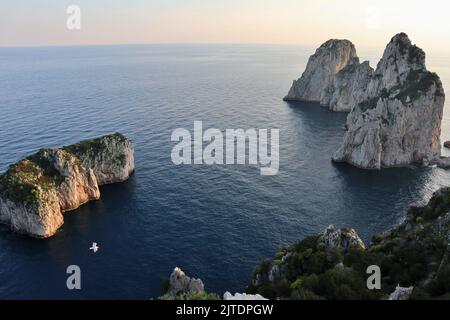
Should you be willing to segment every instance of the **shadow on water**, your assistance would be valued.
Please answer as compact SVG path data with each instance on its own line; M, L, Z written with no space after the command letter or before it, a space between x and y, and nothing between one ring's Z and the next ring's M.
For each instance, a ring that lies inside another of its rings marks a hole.
M404 213L408 205L428 197L437 187L433 181L436 177L436 171L430 168L413 167L385 169L377 171L360 169L344 163L334 163L331 159L332 155L337 149L342 141L347 114L333 112L315 103L293 102L286 102L293 114L289 121L289 134L293 136L296 141L290 143L290 147L297 144L297 152L288 160L302 159L303 165L296 173L290 173L297 176L296 181L299 187L305 190L319 190L327 195L316 196L322 210L326 210L327 214L323 215L326 219L317 218L319 224L332 223L360 228L362 236L368 240L374 230L379 231L398 222L404 217Z
M346 163L339 163L331 162L333 167L339 171L339 177L349 196L360 197L366 196L370 199L370 193L379 193L389 198L399 201L409 194L413 194L418 195L422 194L433 177L433 169L416 166L412 166L400 168L391 168L379 170L363 170ZM379 199L379 202L384 201L384 199Z
M131 219L132 212L130 205L135 197L136 180L134 174L129 180L123 183L109 185L101 187L101 200L90 202L73 211L64 214L64 224L53 237L46 239L37 239L21 234L10 232L9 227L1 225L0 230L0 256L3 262L0 274L5 273L16 274L13 278L7 278L0 286L0 297L14 296L27 299L64 298L76 299L84 297L106 297L100 294L96 296L95 283L109 283L108 275L102 274L102 268L110 262L118 263L117 258L117 252L125 250L120 244L121 235L120 231L124 221ZM74 264L80 266L84 275L83 285L85 289L90 289L90 295L85 295L76 291L69 291L65 286L67 277L66 268ZM89 249L93 242L99 242L103 255L94 255ZM27 288L27 283L32 283L36 291L28 292L21 289ZM107 242L108 246L102 247Z
M119 130L135 140L137 172L128 182L101 187L102 198L65 215L65 225L54 237L42 241L12 233L5 227L0 228L0 298L71 298L146 299L160 295L160 278L167 277L174 266L179 265L190 275L201 278L209 291L222 293L226 290L242 292L258 262L273 255L283 245L316 233L330 224L354 227L367 240L371 234L390 228L404 216L404 210L410 203L425 199L440 186L450 181L450 174L440 169L405 168L373 172L331 162L331 156L342 141L347 116L310 103L282 102L280 98L289 84L286 80L298 76L292 69L302 53L306 65L311 50L265 51L261 47L247 48L149 46L151 47L83 48L52 50L16 49L6 56L2 75L9 80L0 87L2 104L0 136L1 169L43 146L56 146ZM257 166L174 166L170 160L170 135L175 127L191 128L193 120L203 119L205 127L228 128L280 128L280 172L274 177L262 177ZM66 290L66 267L72 263L82 267L83 289L78 292ZM93 241L98 243L100 251L96 254L89 250ZM20 102L14 88L24 88ZM29 60L37 54L45 59Z
M429 168L424 168L412 165L408 167L377 170L363 170L345 163L337 163L330 161L334 169L339 171L348 188L362 188L368 185L370 186L383 185L388 187L403 186L407 186L414 189L421 186L430 179L431 171ZM347 113L338 113L331 111L317 103L301 102L286 102L291 109L293 114L302 122L302 133L317 135L326 134L330 139L322 140L321 149L327 151L329 160L334 151L338 149L345 131L344 128L347 116ZM331 140L331 135L336 136ZM326 132L321 133L321 129Z
M136 175L133 174L130 179L122 183L111 184L100 187L101 196L100 200L91 202L70 213L65 215L65 222L67 222L62 231L68 234L66 236L80 232L84 232L88 229L95 228L96 224L98 226L103 225L109 221L121 218L129 212L129 207L135 198L136 180Z
M342 122L342 126L345 124L348 113L344 112L337 112L331 111L328 107L324 106L317 102L295 101L284 101L285 104L288 105L291 110L295 113L300 113L307 118L310 117L314 119L319 120L318 115L328 114L333 116L336 120Z
M43 251L35 249L44 249L50 256L53 252L59 255L70 245L70 240L76 239L80 236L98 235L99 228L94 227L109 224L110 219L117 220L115 216L127 211L130 202L134 198L134 194L136 185L135 175L132 175L128 181L121 183L113 184L100 187L101 197L98 201L93 201L86 204L73 211L64 213L64 224L53 237L46 239L36 239L23 234L10 232L9 227L4 225L0 225L0 242L11 242L10 250L14 250L18 254L23 254L29 256L40 254Z

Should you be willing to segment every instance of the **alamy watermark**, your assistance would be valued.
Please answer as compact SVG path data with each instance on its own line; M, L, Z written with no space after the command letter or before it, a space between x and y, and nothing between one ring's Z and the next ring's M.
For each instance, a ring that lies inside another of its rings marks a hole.
M68 30L80 30L81 28L81 9L79 6L75 5L69 5L66 10L66 13L69 15L66 22L66 26Z
M67 267L66 272L66 273L70 275L67 279L66 282L67 289L72 290L81 290L81 268L77 265L71 265Z
M370 265L366 270L366 274L370 275L367 279L366 284L368 289L371 290L381 290L381 270L379 266L375 265Z
M260 171L261 175L268 176L272 176L278 174L279 168L279 129L226 129L224 134L221 130L212 128L203 131L203 125L202 121L194 121L194 130L192 136L189 130L182 128L178 128L173 131L171 137L171 141L178 142L173 148L171 154L172 162L177 165L198 165L202 164L209 165L257 165L261 166Z

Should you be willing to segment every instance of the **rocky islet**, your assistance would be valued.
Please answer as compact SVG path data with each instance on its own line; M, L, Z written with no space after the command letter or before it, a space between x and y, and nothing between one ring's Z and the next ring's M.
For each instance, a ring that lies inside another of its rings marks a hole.
M56 149L43 149L11 166L4 174L0 175L0 222L8 225L14 230L34 237L45 238L52 236L64 223L63 213L74 210L89 201L100 199L100 193L99 186L111 183L122 182L126 180L134 170L134 150L132 142L121 134L118 133Z
M413 44L405 33L400 33L391 38L375 71L370 67L368 61L360 63L354 46L349 40L330 40L323 44L309 60L305 71L300 79L295 81L285 99L287 101L314 101L329 107L333 111L349 111L343 142L331 158L336 162L345 162L364 169L376 169L405 166L416 163L421 164L433 163L446 167L448 161L441 159L441 148L440 135L445 95L441 80L438 75L427 70L425 63L425 52Z

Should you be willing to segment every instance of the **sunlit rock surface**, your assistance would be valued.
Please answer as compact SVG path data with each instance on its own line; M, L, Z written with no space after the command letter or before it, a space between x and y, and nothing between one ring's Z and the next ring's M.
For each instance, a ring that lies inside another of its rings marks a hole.
M63 213L75 209L89 201L100 199L99 185L110 183L121 182L127 179L134 169L134 154L132 142L119 133L92 140L84 141L77 144L58 149L44 149L10 166L7 172L0 176L0 222L9 225L13 230L36 237L43 238L52 236L63 223Z
M402 33L392 38L386 49L382 58L366 89L362 93L364 97L362 101L352 106L347 121L347 129L342 144L332 157L335 162L347 162L358 167L366 169L377 169L388 167L406 166L413 163L427 163L439 158L441 151L440 134L445 96L441 81L437 75L428 71L425 65L425 53L419 48L413 45L406 34Z

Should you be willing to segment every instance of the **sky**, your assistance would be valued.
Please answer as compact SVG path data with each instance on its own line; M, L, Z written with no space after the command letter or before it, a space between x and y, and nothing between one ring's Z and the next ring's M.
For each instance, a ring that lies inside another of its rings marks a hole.
M450 2L445 0L310 0L69 0L0 0L0 46L92 45L105 44L184 43L239 43L290 44L316 46L331 38L344 38L352 40L357 46L376 47L384 46L394 34L402 31L408 33L414 42L418 44L427 51L450 52ZM66 25L69 15L66 11L69 5L77 5L81 11L81 30L69 30Z

